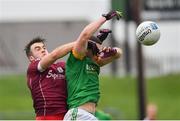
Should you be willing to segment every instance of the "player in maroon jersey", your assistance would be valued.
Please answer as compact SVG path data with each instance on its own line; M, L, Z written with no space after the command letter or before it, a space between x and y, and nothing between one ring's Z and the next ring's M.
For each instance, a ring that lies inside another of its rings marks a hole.
M36 116L36 120L62 120L64 116L67 111L67 106L66 102L67 94L66 90L65 71L65 62L59 62L55 63L56 60L66 55L71 50L74 43L74 42L63 45L58 47L51 52L49 54L46 48L45 41L45 40L39 37L37 37L29 42L26 46L25 48L26 54L30 62L27 72L27 82L29 89L30 89L33 101L33 106L35 110Z
M64 116L67 111L66 97L67 97L66 89L65 70L65 62L60 62L54 63L56 60L66 55L71 50L74 43L74 42L67 44L61 46L57 48L50 53L48 53L48 52L45 45L45 40L39 37L32 40L27 44L25 48L26 54L30 62L27 72L27 83L32 95L34 109L35 109L36 116L36 120L62 120ZM95 36L90 37L92 40L101 44L106 38L111 31L107 29L101 29L95 38Z

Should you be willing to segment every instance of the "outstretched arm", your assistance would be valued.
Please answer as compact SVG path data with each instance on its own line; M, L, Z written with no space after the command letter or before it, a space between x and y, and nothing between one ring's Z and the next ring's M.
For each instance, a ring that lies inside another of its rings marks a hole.
M87 48L87 43L90 38L99 28L104 22L105 24L106 18L104 17L100 17L98 20L91 23L85 27L76 41L77 41L77 42L73 48L73 53L75 57L81 59L85 56Z
M38 64L38 68L42 71L46 69L58 59L64 57L67 53L71 51L73 46L74 46L75 42L70 42L72 43L65 44L58 47L51 52L47 55L43 57L40 61L39 66Z
M112 11L107 14L103 14L102 17L101 17L97 20L91 23L85 27L76 41L77 41L74 47L73 48L73 53L76 58L83 59L84 55L85 56L87 49L87 45L88 41L93 34L98 30L100 26L106 22L108 20L113 19L111 18L116 17L118 20L121 16L120 12L116 11Z
M119 48L115 47L113 48L108 47L104 48L104 49L100 54L98 57L98 58L97 62L99 66L103 66L115 60L116 59L120 58L122 54L122 50Z

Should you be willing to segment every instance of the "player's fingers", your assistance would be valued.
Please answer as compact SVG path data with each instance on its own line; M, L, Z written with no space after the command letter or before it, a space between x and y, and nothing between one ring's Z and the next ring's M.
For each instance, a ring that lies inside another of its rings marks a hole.
M104 48L103 49L104 52L109 52L111 49L111 47L106 47Z
M104 47L103 46L102 51L105 51L107 48L108 47Z
M106 52L110 52L112 48L110 47L108 47Z
M122 16L122 12L116 11L117 14L116 17L118 21Z

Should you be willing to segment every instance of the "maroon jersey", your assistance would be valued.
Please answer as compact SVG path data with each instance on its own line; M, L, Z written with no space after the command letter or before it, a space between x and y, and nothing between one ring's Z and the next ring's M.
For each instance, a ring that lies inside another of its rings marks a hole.
M38 70L38 66L39 60L35 61L34 61L29 65L27 73L27 78L28 82L27 82L29 89L30 89L33 101L33 105L36 113L36 116L45 116L52 115L65 114L67 111L67 106L66 102L67 94L66 86L65 73L65 63L63 62L59 62L55 64L53 64L48 68L45 71L41 72Z

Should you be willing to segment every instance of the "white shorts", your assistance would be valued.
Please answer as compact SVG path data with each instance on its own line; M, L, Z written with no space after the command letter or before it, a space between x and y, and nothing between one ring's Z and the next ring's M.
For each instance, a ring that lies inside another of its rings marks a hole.
M90 113L85 110L78 108L73 108L69 110L68 111L65 115L63 120L91 120L98 121L98 120L94 115Z

